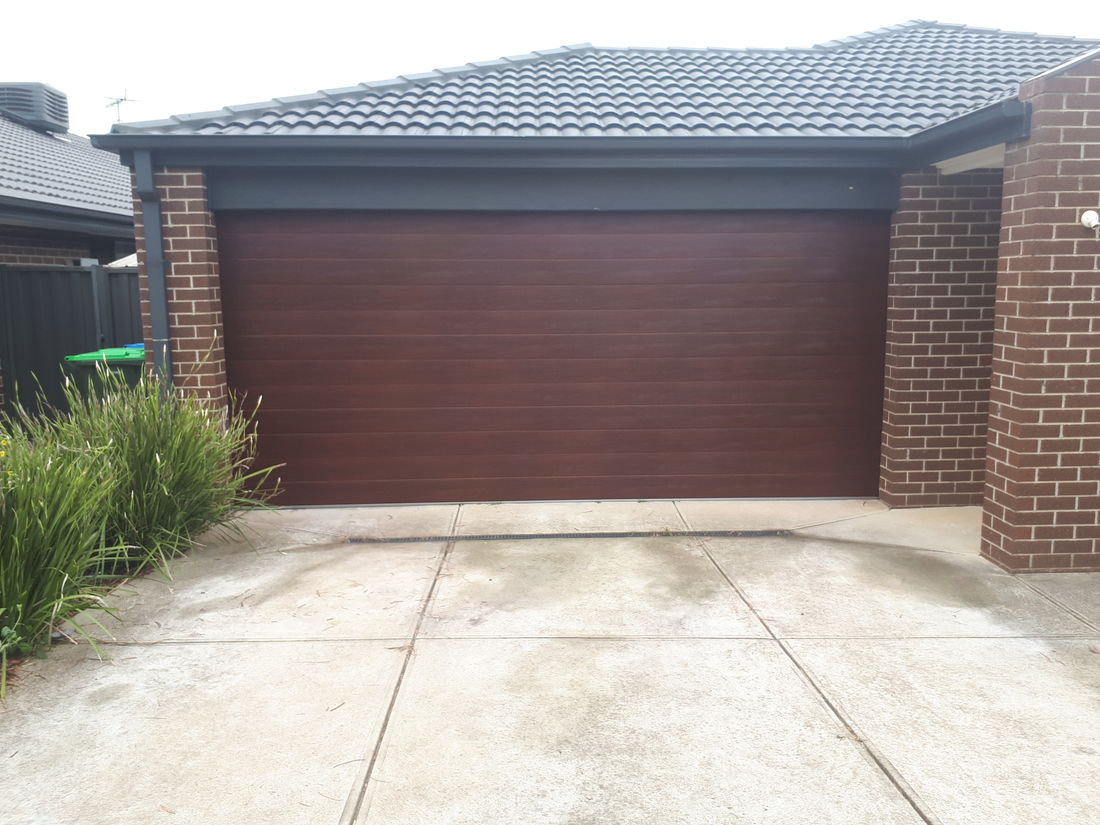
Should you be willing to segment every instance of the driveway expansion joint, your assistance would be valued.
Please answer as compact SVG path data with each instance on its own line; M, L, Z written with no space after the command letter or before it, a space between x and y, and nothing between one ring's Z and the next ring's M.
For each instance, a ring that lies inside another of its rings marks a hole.
M411 664L419 634L439 583L442 573L454 544L454 536L462 507L457 507L450 523L450 535L442 539L445 543L435 568L431 583L423 599L413 628L404 646L402 663L398 674L373 746L364 758L365 768L355 780L339 819L339 825L353 825L358 820L367 796L368 788L373 777L404 680Z
M943 825L941 820L932 812L901 773L877 747L861 733L836 700L830 696L804 663L799 659L789 644L774 631L750 600L745 592L739 587L715 558L703 538L696 538L696 543L721 577L736 594L787 658L805 683L834 719L844 730L847 738L869 758L925 825ZM677 505L676 512L686 527L688 522Z
M1009 574L1017 581L1025 586L1050 603L1062 610L1094 631L1100 632L1100 624L1093 621L1085 615L1066 604L1040 587L1029 581L1026 574L1022 575Z
M619 531L601 531L583 532L482 534L443 536L383 537L347 537L346 542L352 544L436 543L450 542L513 541L553 539L614 539L637 538L742 538L789 537L793 532L783 529L765 530L687 530Z

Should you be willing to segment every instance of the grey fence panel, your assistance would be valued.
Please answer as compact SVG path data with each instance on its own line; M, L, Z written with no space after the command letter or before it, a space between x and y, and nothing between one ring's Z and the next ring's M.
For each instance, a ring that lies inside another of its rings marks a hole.
M108 341L121 343L108 343L103 346L115 346L142 342L142 325L137 273L137 269L104 270L106 277L106 294L104 304L108 311L102 327Z
M36 407L36 395L39 385L49 404L60 405L62 401L63 361L64 356L108 346L120 346L141 340L140 308L138 304L136 270L110 272L99 268L0 266L0 361L6 397L32 409Z

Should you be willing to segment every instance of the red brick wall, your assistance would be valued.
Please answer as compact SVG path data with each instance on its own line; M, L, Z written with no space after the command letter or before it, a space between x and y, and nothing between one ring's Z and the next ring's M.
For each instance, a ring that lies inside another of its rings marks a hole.
M1100 328L1100 239L1078 224L1080 211L1100 208L1100 60L1093 61L1023 85L1020 98L1033 106L1031 138L1010 146L1006 158L1001 261L997 291L997 310L982 553L1002 566L1017 571L1100 570Z
M931 169L902 176L899 203L892 222L887 317L885 389L880 497L892 507L980 505L983 493L994 299L1001 202L1002 170L981 170L948 176Z
M222 405L228 400L223 343L219 276L214 215L208 208L206 182L202 169L159 169L154 177L160 195L167 270L170 334L176 383L203 398ZM139 264L139 283L147 349L151 357L152 349L149 310L144 226L139 202L135 202L135 225Z
M0 227L0 264L61 265L72 265L77 259L93 257L87 237L52 231L17 227Z

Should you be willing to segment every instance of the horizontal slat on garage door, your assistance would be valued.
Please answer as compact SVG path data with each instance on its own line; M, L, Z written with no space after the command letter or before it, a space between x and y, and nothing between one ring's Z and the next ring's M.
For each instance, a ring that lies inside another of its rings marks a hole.
M774 214L378 214L312 213L225 213L218 216L230 381L237 390L264 396L260 422L263 461L285 463L286 503L341 503L568 498L873 495L877 476L884 317L886 221L880 214L823 213L790 217Z

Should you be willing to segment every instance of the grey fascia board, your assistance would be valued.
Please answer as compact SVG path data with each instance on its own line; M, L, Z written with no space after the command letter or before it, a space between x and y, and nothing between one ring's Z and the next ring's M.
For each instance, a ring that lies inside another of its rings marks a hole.
M337 151L303 153L299 151L267 152L229 152L171 150L156 153L158 165L217 168L229 167L310 168L398 168L563 169L668 169L683 168L706 169L737 168L808 169L836 168L861 169L902 169L911 167L909 160L899 153L848 152L844 153L747 152L703 155L691 152L640 155L602 154L579 154L563 155L546 153L530 155L497 153L491 156L465 153L411 153L393 152L369 154ZM130 153L123 151L120 156L124 164L131 165Z
M905 138L895 136L857 137L853 136L725 137L520 137L504 136L466 137L422 135L410 136L314 135L182 135L139 133L111 133L91 136L93 146L104 150L227 149L352 149L364 152L398 149L417 153L444 150L496 152L502 150L525 153L586 151L613 152L628 150L659 152L672 150L737 152L822 150L827 151L886 151L903 149Z
M134 233L132 216L114 215L32 203L18 199L0 197L0 225L37 228L115 238L132 238Z

